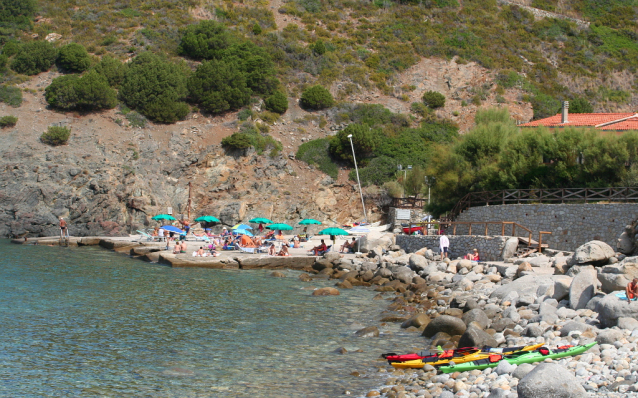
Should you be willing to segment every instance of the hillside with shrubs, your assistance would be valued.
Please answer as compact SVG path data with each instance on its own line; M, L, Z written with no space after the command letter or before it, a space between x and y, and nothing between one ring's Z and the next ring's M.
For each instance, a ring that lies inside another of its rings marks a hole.
M423 194L425 176L434 177L436 197L431 209L438 214L447 211L459 197L472 190L511 188L589 186L634 182L635 150L631 133L614 140L594 132L562 131L554 135L545 131L519 132L507 109L528 108L535 119L557 114L562 101L571 101L570 113L633 111L637 102L638 32L636 4L622 0L538 0L517 2L489 0L408 0L404 1L314 0L219 2L192 0L136 0L91 2L87 0L0 0L0 69L2 73L0 101L17 110L22 102L22 84L50 72L55 78L39 90L52 112L74 112L84 117L111 111L126 116L116 123L132 128L169 125L199 117L235 120L234 129L219 142L231 154L253 148L259 155L276 156L289 147L297 158L337 180L340 168L353 166L351 135L363 185L390 196ZM450 89L430 90L418 84L406 84L403 76L431 60L442 60L453 69L470 65L481 73L482 80L454 87L455 76L432 76ZM55 128L44 133L41 141L50 145L66 144L70 133ZM561 148L574 142L589 162L576 164ZM299 140L274 136L284 123L295 124ZM25 122L24 116L2 115L4 128ZM534 10L550 11L554 17L535 17ZM412 166L409 172L397 172L397 165Z

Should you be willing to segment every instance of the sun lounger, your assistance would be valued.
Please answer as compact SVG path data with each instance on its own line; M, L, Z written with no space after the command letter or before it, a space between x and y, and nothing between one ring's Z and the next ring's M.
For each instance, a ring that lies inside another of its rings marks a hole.
M244 247L238 246L239 251L246 253L254 254L257 253L258 248L254 247Z
M147 241L152 241L154 240L153 236L152 236L146 232L138 230L135 232L138 232L144 239L145 237Z

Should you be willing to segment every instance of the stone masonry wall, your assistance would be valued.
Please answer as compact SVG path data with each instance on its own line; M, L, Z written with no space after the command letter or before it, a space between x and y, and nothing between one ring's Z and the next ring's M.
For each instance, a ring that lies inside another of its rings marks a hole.
M624 229L625 225L629 224L638 217L638 204L630 203L626 204L540 204L502 205L473 207L460 214L456 221L513 221L533 230L533 239L538 240L538 231L550 231L553 235L543 235L543 243L548 243L550 248L554 249L574 251L577 247L591 240L601 240L616 248L617 239ZM491 226L488 234L500 234L501 227ZM485 234L484 227L475 226L473 233ZM506 227L506 234L511 235L511 227ZM467 233L457 226L457 233ZM518 236L525 236L523 231L516 231Z
M478 249L481 260L490 261L495 261L502 260L501 255L508 237L497 236L457 235L456 236L448 235L450 242L449 257L453 259L463 256L471 252L474 248ZM408 253L415 252L424 247L431 249L436 253L439 253L439 236L407 235L396 235L396 244Z

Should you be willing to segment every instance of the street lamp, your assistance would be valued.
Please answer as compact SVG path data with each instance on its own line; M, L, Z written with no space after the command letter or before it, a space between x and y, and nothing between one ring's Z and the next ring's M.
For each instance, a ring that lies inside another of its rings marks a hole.
M431 192L430 188L432 183L434 183L435 177L430 177L430 179L429 180L428 176L425 176L425 183L428 187L428 205L430 205L430 192Z
M362 204L364 215L364 221L367 222L367 216L364 201L360 182L357 164L356 159L355 152L352 139L352 133L347 136L349 138L352 150L356 173Z

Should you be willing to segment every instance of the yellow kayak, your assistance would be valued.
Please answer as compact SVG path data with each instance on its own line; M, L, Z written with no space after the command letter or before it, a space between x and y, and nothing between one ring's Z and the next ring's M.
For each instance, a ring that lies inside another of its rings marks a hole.
M456 364L465 363L488 358L495 353L507 355L515 352L526 351L533 351L543 346L542 342L541 344L514 347L494 348L485 348L481 351L469 353L467 355L459 356L440 356L436 358L432 358L413 360L401 362L392 362L391 365L396 368L401 369L410 368L419 369L423 368L426 364L436 366L446 365L452 361Z

